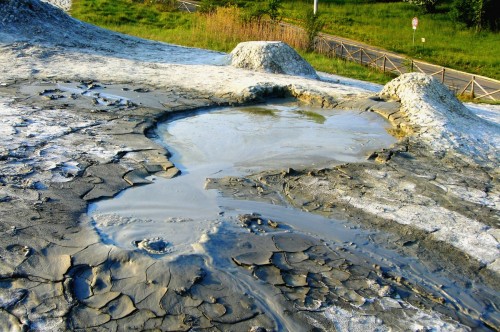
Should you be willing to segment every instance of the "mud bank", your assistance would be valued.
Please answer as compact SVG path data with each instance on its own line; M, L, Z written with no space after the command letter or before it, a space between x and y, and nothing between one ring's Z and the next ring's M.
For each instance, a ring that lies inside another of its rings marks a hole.
M162 44L116 34L75 21L57 9L35 0L3 1L0 25L0 131L5 138L0 146L0 277L0 329L5 330L213 330L353 330L360 326L373 330L436 328L442 330L496 329L499 325L498 292L498 176L490 165L495 162L495 147L474 150L470 156L488 151L486 159L465 158L457 140L451 136L449 146L429 148L429 142L438 136L425 136L408 110L414 108L400 95L397 102L367 99L372 93L360 88L323 81L248 71L220 65L226 54ZM316 237L290 231L284 219L277 228L274 221L255 215L242 215L238 221L247 232L209 233L200 245L206 254L214 244L228 246L227 254L216 263L204 253L164 260L140 250L126 250L102 242L85 213L89 202L112 197L128 187L147 184L149 175L172 177L178 173L165 148L147 138L148 130L170 113L212 106L257 102L269 97L296 97L304 102L325 107L362 105L366 108L386 115L404 135L414 134L395 147L372 155L376 163L351 164L329 169L273 171L217 184L265 200L267 195L287 200L296 206L394 233L394 247L421 258L431 269L457 275L457 284L477 297L464 297L474 305L455 300L447 288L429 289L402 277L403 267L381 266L353 255L348 243L331 247ZM265 301L271 293L276 298L277 308Z

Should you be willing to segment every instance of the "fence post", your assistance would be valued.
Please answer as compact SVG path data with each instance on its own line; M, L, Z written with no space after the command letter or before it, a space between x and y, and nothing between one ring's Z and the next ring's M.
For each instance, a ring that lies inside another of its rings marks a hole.
M387 59L385 54L384 53L383 60L383 73L385 73L386 69L386 61Z
M445 78L445 69L443 66L442 71L442 80L441 81L443 82L440 82L444 84Z
M360 63L362 66L363 62L363 50L364 49L360 48Z
M414 61L412 58L411 63L411 68L410 72L413 72L414 70Z
M475 76L472 76L471 93L471 98L474 99L475 95L474 97L475 93L474 89L475 83Z
M343 53L344 47L343 46L343 42L340 43L341 49L341 53L340 57L343 58Z

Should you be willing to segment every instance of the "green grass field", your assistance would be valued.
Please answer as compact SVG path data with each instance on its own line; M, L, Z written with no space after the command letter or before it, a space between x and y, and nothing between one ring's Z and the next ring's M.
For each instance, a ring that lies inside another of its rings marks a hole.
M402 2L379 3L349 0L323 1L319 0L319 13L326 23L323 32L360 41L392 51L404 54L415 59L425 60L436 64L493 78L500 79L500 33L494 33L485 31L477 33L472 29L467 29L462 25L455 22L450 18L451 0L443 0L437 9L438 13L432 14L424 14L418 7ZM293 21L300 22L304 13L311 5L312 1L303 1L294 0L285 2L284 16ZM413 30L410 22L415 15L419 20L419 24L415 34L415 46L413 46ZM423 44L421 38L426 38Z
M360 0L344 0L320 1L319 12L325 23L324 32L361 41L376 46L448 67L494 78L500 79L500 34L488 32L477 33L451 21L448 13L450 0L445 0L437 14L422 14L417 7L401 2L377 3ZM147 5L129 0L73 0L71 15L87 22L131 35L183 45L229 52L238 42L257 38L234 26L240 24L235 17L217 18L169 10L160 4ZM357 64L343 61L301 51L300 53L318 70L383 84L391 79L391 77ZM284 2L283 20L301 25L306 12L312 9L312 1L289 0ZM411 19L415 16L419 17L419 26L415 34L415 46L412 45L413 31L411 27ZM233 16L239 14L234 8ZM233 25L231 29L226 28L229 24ZM425 38L425 43L421 43L421 38ZM209 20L220 20L214 23Z
M164 11L161 6L145 5L128 0L73 0L71 15L80 20L116 31L144 38L162 41L175 44L229 52L241 41L256 39L241 34L233 30L223 33L214 32L213 29L218 29L222 26L234 25L235 17L219 17L214 19L223 21L221 22L210 20L204 15L187 13L175 11ZM362 66L358 64L337 59L332 59L319 55L298 50L302 56L306 58L316 70L322 71L371 82L385 84L393 78L376 70ZM209 24L211 29L207 28Z

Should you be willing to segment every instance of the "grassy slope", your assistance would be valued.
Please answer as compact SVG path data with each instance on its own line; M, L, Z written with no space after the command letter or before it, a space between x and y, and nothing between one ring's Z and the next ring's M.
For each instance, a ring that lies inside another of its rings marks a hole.
M417 59L421 59L445 66L494 78L500 79L500 33L478 33L464 29L450 21L448 13L449 5L446 4L439 8L440 13L423 15L417 8L406 3L364 3L358 0L320 1L320 14L326 23L324 31L330 33L358 40L394 51L404 53ZM236 35L221 36L228 33L208 33L205 28L206 18L201 15L164 11L160 6L147 6L128 0L73 0L72 15L79 19L114 30L133 35L177 44L218 50L228 52L240 41L248 40L244 37ZM387 82L390 77L352 63L334 59L330 60L317 55L301 53L318 70L335 73L341 75L381 83ZM289 0L285 2L284 15L288 20L300 23L305 12L312 8L312 1ZM416 46L412 47L412 38L411 19L418 15L420 23L416 33ZM422 37L426 38L425 45L420 41Z
M177 12L162 11L159 6L146 6L127 0L73 0L71 15L77 19L120 32L144 38L162 41L175 44L229 52L241 41L256 40L248 36L244 36L223 32L214 32L210 27L216 26L225 27L231 22L207 22L207 18L202 15ZM317 70L377 83L384 84L392 79L392 77L357 64L337 59L330 59L319 55L301 52L302 56L306 58Z
M481 32L477 33L473 30L467 29L451 20L449 13L450 7L449 0L442 1L437 14L424 14L416 7L407 3L364 3L358 0L337 0L335 1L319 1L319 12L326 23L324 32L364 42L371 45L382 47L395 52L406 54L410 57L425 60L440 65L490 77L500 79L500 33ZM311 7L311 1L286 0L285 11L285 16L299 22L304 11ZM411 21L416 15L419 19L419 25L415 34L415 48L412 44L413 31L411 25ZM421 43L421 38L425 38L425 43Z

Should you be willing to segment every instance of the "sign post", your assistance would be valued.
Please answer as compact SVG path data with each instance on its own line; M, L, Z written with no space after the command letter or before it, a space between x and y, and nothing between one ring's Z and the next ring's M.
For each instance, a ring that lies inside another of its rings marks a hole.
M413 36L413 46L415 46L415 34L418 24L418 18L416 17L415 16L412 20Z

